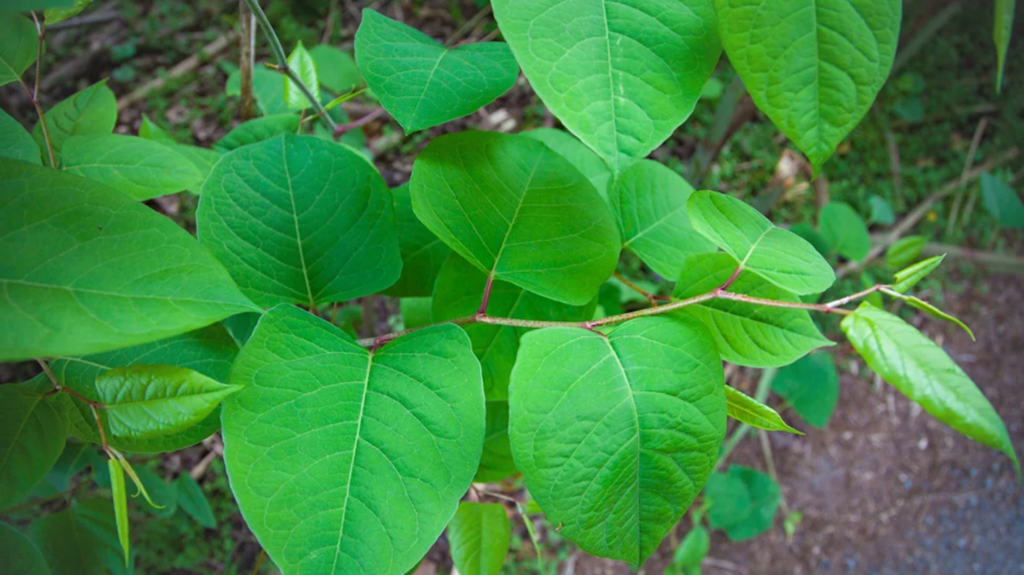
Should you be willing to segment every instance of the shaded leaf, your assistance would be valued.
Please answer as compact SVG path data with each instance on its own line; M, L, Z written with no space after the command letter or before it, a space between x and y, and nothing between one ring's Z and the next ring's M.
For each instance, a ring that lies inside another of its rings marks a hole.
M60 455L45 477L47 483L57 492L65 491L70 487L73 477L89 466L89 455L90 449L88 444L76 441L67 441Z
M396 216L399 247L402 259L402 268L401 275L396 283L381 293L385 295L404 298L429 296L433 293L434 283L439 271L451 252L449 247L420 222L413 211L409 185L405 184L391 190L394 202Z
M838 401L840 383L834 360L829 353L816 353L804 357L791 364L779 369L772 383L772 391L784 398L798 415L808 424L817 428L826 427Z
M117 120L117 108L115 96L106 84L104 79L70 96L45 112L46 122L56 161L61 163L61 154L65 141L72 136L81 136L93 134L108 134L112 132ZM50 165L49 157L41 123L37 122L31 134L42 152L42 156L45 165Z
M191 188L196 190L201 182L202 176L191 161L178 153L173 148L139 137L110 134L95 134L84 136L74 136L67 139L63 149L63 163L65 171L97 181L140 201L178 192Z
M36 545L27 537L16 529L0 521L0 559L2 557L5 575L50 575L49 567Z
M318 77L321 86L337 94L343 94L357 88L363 84L363 80L354 60L351 55L327 44L320 44L310 49L309 53L315 63Z
M293 112L286 103L284 97L284 75L278 72L270 70L262 66L256 66L253 70L253 92L260 112L264 115L283 114ZM241 91L241 80L239 71L235 70L229 76L224 90L228 96L239 96Z
M39 379L27 383L0 385L0 510L6 509L19 501L33 490L59 458L65 445L65 439L68 421L52 396L43 395L54 388L47 379Z
M816 251L824 257L828 256L832 249L831 245L820 232L812 226L806 223L799 223L789 227L790 231L804 239L814 247Z
M769 431L783 431L800 435L804 433L789 426L774 409L729 386L726 386L727 413L729 417L758 429L763 429Z
M993 33L993 39L996 46L997 60L996 93L1000 93L1002 84L1006 57L1011 38L1016 0L995 0L995 13Z
M191 476L188 472L183 472L173 484L176 491L178 504L185 513L194 519L203 527L209 529L216 529L216 520L208 501L201 487Z
M139 492L132 495L138 505L143 509L159 517L166 518L173 516L178 506L177 489L165 481L163 477L147 468L140 468L134 471L142 487ZM145 501L139 500L140 494Z
M924 236L908 236L900 239L889 246L886 251L886 261L889 266L894 268L898 268L906 266L910 264L920 256L928 241Z
M848 204L840 202L831 202L823 207L819 215L818 227L822 235L835 251L845 258L852 261L862 261L867 255L871 248L871 238L863 218Z
M123 548L119 541L114 513L109 499L93 498L75 504L62 511L48 515L37 520L29 527L30 538L36 543L47 562L53 575L119 575L132 573L131 567L125 567Z
M40 149L32 138L31 134L19 123L6 112L0 109L0 157L13 159L38 165L42 163Z
M415 298L401 298L399 302L403 322L405 329L407 329L429 325L431 323L431 316L432 298L428 297L417 297Z
M770 529L781 498L778 484L768 476L754 469L731 465L727 473L715 473L709 478L704 491L705 497L711 505L707 513L708 523L713 529L724 530L731 541L741 541L753 538Z
M166 145L177 145L177 142L164 129L154 122L145 114L143 114L141 123L139 128L138 137Z
M892 225L895 221L895 213L890 203L880 196L876 195L872 195L867 198L871 209L871 213L869 217L869 223L875 223L885 225Z
M94 0L74 0L73 4L68 8L49 8L44 11L44 20L46 25L50 26L60 22L64 21L77 15L85 9Z
M525 136L539 140L571 163L591 182L603 199L608 200L608 190L611 183L612 175L607 165L593 150L570 133L562 130L551 128L539 128L521 133Z
M466 501L459 504L458 509L448 527L448 538L450 543L452 560L460 575L496 575L500 572L510 545L511 525L503 504L484 504Z
M987 172L982 174L982 202L987 211L997 220L1002 227L1014 229L1024 229L1024 204L1013 190L1000 178Z
M0 37L5 38L0 47L0 86L18 81L23 73L36 61L39 43L38 32L33 22L29 18L15 13L5 12L0 20Z

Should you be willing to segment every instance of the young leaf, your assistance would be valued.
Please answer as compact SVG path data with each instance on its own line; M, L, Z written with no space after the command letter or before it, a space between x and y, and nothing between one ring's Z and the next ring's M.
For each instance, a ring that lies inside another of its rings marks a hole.
M177 494L177 501L181 509L203 527L207 529L216 529L216 521L207 499L202 489L188 472L183 472L173 484Z
M575 2L568 0L494 0L492 4L497 22L535 92L566 128L601 156L615 174L619 174L633 162L644 157L660 145L689 117L705 84L721 55L717 18L711 0L628 0L621 2Z
M294 113L294 110L290 109L284 98L284 75L261 66L253 68L253 92L256 99L258 108L263 115L272 115ZM225 88L227 96L239 96L241 91L240 73L236 70L229 75Z
M0 86L19 80L21 76L36 60L38 48L38 32L34 24L29 18L15 13L5 12L0 20L0 35L4 40L0 45Z
M295 307L282 305L266 313L233 367L230 382L246 388L226 400L223 415L226 463L234 494L243 516L283 574L332 572L349 574L402 575L417 563L448 524L477 467L484 431L484 401L479 368L466 333L452 324L423 329L396 340L371 353L359 346L339 329Z
M540 128L521 133L523 135L540 141L567 160L581 172L593 185L601 197L607 200L612 175L607 165L594 151L570 133L562 130L551 128Z
M724 360L752 367L776 367L789 364L814 349L835 344L823 337L805 310L770 307L731 300L718 299L684 307L681 312L697 317L710 329ZM737 266L736 260L727 253L697 254L685 260L673 295L674 299L685 299L706 293L722 285L730 278ZM743 271L730 287L729 291L761 298L793 302L800 301L795 296L765 281L759 276Z
M173 146L178 144L164 129L150 119L147 115L143 114L141 123L139 128L138 135L141 138L169 146Z
M1013 229L1024 229L1024 205L1014 191L1000 178L987 172L982 174L982 202L987 211L997 220L1002 227Z
M561 534L578 543L588 553L629 562L635 570L646 560L690 505L713 468L725 430L726 405L723 370L713 341L704 326L691 318L642 317L622 324L607 336L578 328L549 328L525 334L510 386L510 436L515 460L530 490L553 525L563 525Z
M381 293L385 295L404 298L429 296L433 292L435 280L442 266L451 253L451 249L420 222L413 211L409 184L391 189L396 215L399 247L403 263L401 275L396 283Z
M680 575L699 575L701 563L709 551L711 542L710 535L702 525L695 525L687 534L673 555L673 564L679 571Z
M0 555L3 559L4 565L4 574L9 575L50 575L50 571L40 551L32 541L18 530L0 521Z
M33 140L31 134L24 129L17 121L0 108L0 157L13 159L37 165L41 165L40 149Z
M618 225L624 248L633 252L659 275L670 280L677 278L687 256L716 250L715 245L703 236L692 229L687 213L687 201L694 191L693 187L674 171L654 161L642 160L623 172L611 187L609 195L609 202Z
M126 567L124 560L125 551L119 540L114 512L108 499L94 498L76 503L62 511L45 516L37 520L30 526L29 535L36 544L49 565L51 575L129 575L132 571L131 566Z
M321 100L316 66L313 59L300 40L287 59L288 67L295 72L299 79L310 91L317 101ZM310 108L312 105L300 87L287 76L284 76L284 97L289 109L301 110Z
M355 37L356 62L369 87L387 110L408 133L419 131L469 114L490 103L510 89L518 79L518 66L508 46L503 43L486 42L447 48L419 31L370 9L364 9L360 26Z
M343 94L359 87L363 84L363 80L354 60L349 54L327 44L320 44L310 49L309 53L315 64L321 86L337 94Z
M111 488L115 519L119 542L124 554L125 568L130 565L130 549L129 526L127 507L127 495L123 469L119 460L111 457L108 461L108 469L111 479Z
M104 79L76 93L62 101L45 113L46 122L55 157L59 165L61 161L61 153L65 142L69 137L95 134L108 134L112 132L117 120L117 108L115 96L107 86ZM41 123L37 122L31 133L42 153L45 165L49 165L49 157Z
M946 255L932 257L912 265L895 273L894 276L896 281L893 287L893 291L900 293L904 293L908 291L922 279L939 266Z
M840 202L831 202L823 207L819 215L818 228L825 239L835 251L845 258L852 261L861 261L866 257L871 248L871 238L863 218L848 204Z
M255 145L243 147L224 156L207 178L197 213L198 238L225 266L244 292L260 305L269 306L279 303L321 304L349 300L388 287L400 277L401 264L391 198L386 185L371 164L356 153L338 144L307 136L283 135Z
M770 529L781 498L778 484L768 476L754 469L731 465L727 473L715 473L708 480L704 493L707 500L711 505L707 513L708 523L713 529L724 530L731 541L741 541L753 538Z
M817 428L826 427L838 401L839 393L839 377L832 354L824 353L816 353L804 357L791 364L779 369L772 383L772 391L784 398L798 415L808 424Z
M487 273L546 297L573 305L584 305L596 295L600 286L614 271L621 243L610 211L590 183L566 160L532 138L488 132L464 132L443 136L433 141L415 160L411 183L413 211L421 221L456 252Z
M92 3L92 0L74 0L73 3L67 2L70 7L66 8L47 8L44 12L44 20L46 25L50 26L76 16L85 9L88 5ZM50 2L50 5L57 6L58 2Z
M783 431L800 435L804 433L789 426L775 410L764 404L731 387L726 386L727 413L729 417L758 429L763 429L769 431Z
M913 296L905 295L895 291L883 288L881 291L892 297L902 300L911 306L924 312L936 318L953 323L961 328L975 341L975 337L969 327L957 318L944 312L928 302Z
M213 145L214 149L224 153L244 146L262 142L283 134L296 134L299 127L299 116L293 113L270 115L253 119L238 125L229 132L220 140Z
M170 147L138 137L113 134L94 134L85 136L74 136L67 139L63 148L63 163L65 171L97 181L140 201L198 187L203 176L190 161Z
M993 39L996 45L997 61L996 94L1000 94L1002 84L1006 57L1012 33L1016 0L995 0L995 13L993 33Z
M895 214L891 204L879 195L872 195L867 198L871 209L871 213L869 217L869 223L873 223L885 225L892 225L895 221Z
M709 191L699 191L692 194L688 202L689 217L695 229L737 259L742 267L750 270L776 285L798 295L818 293L828 289L836 279L833 270L810 243L793 233L776 227L755 209L742 201L720 193Z
M862 356L871 369L939 420L968 437L1001 451L1011 459L1019 470L1019 462L1004 424L992 406L974 383L945 352L920 332L896 316L874 307L862 306L843 320L841 326L854 347Z
M503 504L484 504L466 501L459 504L458 509L448 527L448 538L450 543L452 560L460 575L496 575L500 572L510 545L511 525Z
M0 510L6 509L28 495L44 477L60 456L64 447L68 424L68 420L53 398L44 396L53 387L48 380L37 380L21 384L0 385Z
M724 49L755 103L808 157L816 174L839 144L867 112L890 72L898 43L902 0L776 0L714 0L721 24L721 38Z
M886 260L888 265L893 268L900 268L908 265L918 258L927 244L928 240L923 236L914 235L901 238L889 246L886 251Z

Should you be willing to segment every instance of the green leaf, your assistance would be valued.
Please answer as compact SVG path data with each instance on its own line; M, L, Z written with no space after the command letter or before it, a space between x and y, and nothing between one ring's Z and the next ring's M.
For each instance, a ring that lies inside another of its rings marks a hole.
M840 383L834 360L829 353L816 353L804 357L789 365L779 369L772 383L772 391L784 398L793 409L806 423L817 428L826 427L838 401Z
M411 298L400 298L399 305L404 329L408 329L425 326L431 324L431 316L432 298L428 297L415 297Z
M173 146L179 144L164 129L150 119L148 115L143 114L141 123L139 128L138 137L166 145Z
M901 238L889 246L886 251L886 259L887 263L890 267L897 268L907 266L919 257L928 242L927 237L914 235Z
M835 276L831 267L810 243L790 231L776 227L754 208L739 200L720 193L709 191L698 191L691 195L688 204L689 217L695 229L738 260L743 268L748 269L783 289L799 295L818 293L828 289L834 282Z
M899 293L904 293L908 291L942 263L945 254L940 256L936 256L923 260L895 273L894 276L896 280L892 290Z
M209 416L225 397L239 390L237 386L221 384L212 379L190 369L166 365L135 364L129 367L117 367L98 377L95 382L96 401L104 405L103 422L110 435L143 439L182 432L199 423Z
M774 409L748 396L742 392L726 385L725 389L727 402L727 413L729 417L758 429L763 429L769 431L783 431L800 435L804 433L789 426Z
M131 496L136 499L142 495L147 502L136 501L142 508L161 518L167 518L174 515L178 507L177 490L165 481L163 477L147 468L138 468L135 472L142 487L138 492Z
M185 231L170 220L122 194L83 178L15 161L0 159L0 227L5 233L0 239L0 282L7 296L0 302L0 361L88 354L153 341L200 327L254 307L238 290L222 266Z
M0 157L13 159L41 166L40 150L32 138L31 134L17 121L0 108Z
M995 13L993 33L993 39L996 46L997 60L996 93L1001 93L1006 56L1011 38L1016 0L995 0Z
M722 365L711 337L700 323L690 318L643 317L623 323L607 336L579 328L547 328L525 334L510 387L511 441L515 459L529 489L553 525L562 525L561 534L578 543L587 553L629 562L635 570L646 560L689 507L712 470L725 430L726 406Z
M490 103L510 89L517 81L519 69L507 44L490 42L463 45L449 49L419 31L369 9L364 9L360 26L355 37L356 62L369 87L384 107L409 134L465 116Z
M403 264L401 275L396 283L381 293L385 295L404 298L429 296L433 292L435 280L442 265L451 253L451 249L420 222L413 211L409 185L405 184L391 190L394 202L397 223L398 241Z
M226 152L245 146L262 142L283 134L297 134L299 126L299 116L292 113L270 115L253 119L238 125L214 145L215 150Z
M521 134L540 141L570 162L591 182L602 198L607 199L609 194L608 190L611 183L612 175L607 165L595 152L570 133L562 130L551 128L538 128Z
M169 147L140 137L111 134L94 134L85 136L74 136L67 139L63 149L63 162L65 171L97 181L140 201L179 192L189 188L197 188L201 182L202 176L192 162Z
M799 511L793 511L784 518L784 530L786 534L787 542L791 541L793 536L795 533L803 518L803 514Z
M511 525L503 504L484 504L466 501L460 503L456 513L448 527L448 535L453 563L460 575L496 575L500 572L510 545Z
M351 574L402 575L418 562L448 524L477 467L484 431L484 401L479 367L464 331L451 324L425 328L398 339L370 354L339 329L297 308L281 305L266 313L232 369L230 382L246 388L225 401L223 417L226 463L234 494L244 518L270 556L285 575L332 572Z
M659 275L670 280L675 279L681 273L683 260L691 255L715 250L715 245L703 236L692 229L687 213L687 201L694 191L693 187L674 171L654 161L642 160L624 171L616 180L609 191L609 202L618 225L624 248L633 252Z
M94 498L73 505L62 511L45 516L35 521L29 528L30 538L36 543L49 565L52 575L126 575L132 572L131 567L126 568L124 562L124 552L118 537L114 513L109 500Z
M207 529L216 529L216 520L208 501L201 487L191 476L188 472L183 472L173 484L177 494L177 501L181 509L203 527Z
M957 318L944 312L928 302L913 296L905 295L895 291L883 288L881 291L892 297L902 300L909 305L926 313L936 318L953 323L961 328L971 337L972 341L976 341L974 334L967 325Z
M982 174L982 202L987 211L997 220L1002 227L1014 229L1024 229L1024 205L1014 191L1000 178L987 172Z
M688 575L693 572L687 570L697 569L696 573L699 573L699 568L704 558L709 553L711 541L710 534L702 525L698 525L691 529L673 554L673 564L684 571L681 572Z
M50 571L40 551L32 541L18 530L0 521L0 555L3 559L5 575L50 575Z
M867 112L890 72L898 43L902 0L893 0L714 0L719 17L721 38L724 49L755 103L809 158L816 174L835 149Z
M868 254L871 248L871 238L863 218L848 204L840 202L831 202L823 207L819 215L818 227L822 235L835 251L845 258L852 261L862 261Z
M515 463L509 438L509 413L507 400L496 400L487 402L484 443L479 465L473 482L480 483L497 482L519 473Z
M55 24L66 20L77 15L85 9L88 5L92 3L92 0L74 0L72 7L68 8L53 8L44 10L44 21L47 26L51 26Z
M756 367L776 367L789 364L814 349L835 344L823 337L805 310L772 307L731 300L716 299L684 307L681 312L695 316L707 325L715 339L723 359L741 365ZM737 261L726 253L693 255L685 261L673 295L675 299L685 299L709 292L722 285L729 279L736 268ZM742 271L728 291L760 298L793 302L800 301L795 296L765 281L759 276Z
M895 213L890 203L880 196L876 195L871 195L868 200L871 210L871 214L869 218L869 223L875 223L885 225L892 225L895 221Z
M258 107L263 115L272 115L289 113L293 112L288 106L284 98L284 75L261 66L253 68L253 91ZM236 70L230 74L226 84L225 91L228 96L239 96L241 91L241 83L240 72Z
M247 312L245 313L232 316L222 321L222 324L239 348L247 342L259 320L262 316L262 313Z
M288 68L296 73L298 78L310 91L316 99L320 101L320 91L316 66L313 59L300 40L287 59ZM310 108L312 104L307 98L299 86L287 76L284 76L284 96L287 106L291 109L302 110Z
M351 55L327 44L319 44L308 51L314 62L321 86L337 94L343 94L357 88L363 84L363 79Z
M61 154L65 141L72 136L81 136L93 134L108 134L112 132L117 120L117 108L115 96L107 86L104 79L70 96L56 105L45 113L46 121L55 157L59 165L61 161ZM31 134L40 148L45 165L50 165L49 157L41 123L37 122Z
M38 32L33 22L27 17L14 13L4 12L0 22L0 35L4 40L0 47L0 86L18 81L25 70L36 61L39 43Z
M944 351L920 332L896 316L874 307L863 306L844 318L841 325L850 341L871 369L936 418L966 436L1003 452L1013 461L1019 472L1019 462L1004 424L992 406L974 383Z
M0 385L0 510L6 509L28 495L44 477L60 456L64 447L68 420L53 398L43 395L53 388L48 380L37 380L22 384Z
M731 541L741 541L753 538L770 529L781 498L778 484L768 476L754 469L731 465L727 473L715 473L708 480L704 493L711 505L707 515L709 525L714 529L724 530Z
M535 92L567 128L606 161L614 174L619 174L634 161L643 158L664 142L690 115L721 54L717 19L711 0L640 0L577 2L565 0L494 0L492 4L497 22Z
M111 457L108 461L108 469L111 479L111 488L115 519L119 542L124 554L125 567L128 568L130 564L130 549L129 524L127 506L127 495L123 469L119 460Z
M614 272L621 243L610 210L588 181L569 162L538 141L526 137L488 132L462 132L443 136L433 141L416 159L411 180L412 204L416 216L451 248L486 273L552 299L574 305L584 305L596 295L602 283Z
M830 244L821 233L812 226L806 223L797 223L789 228L790 231L802 238L812 245L823 257L827 257L832 249Z
M182 144L176 144L170 147L172 150L189 160L199 173L200 178L195 186L187 190L192 194L199 195L203 184L211 171L213 167L223 154L218 151L200 147Z
M72 441L67 441L59 457L45 477L46 482L57 492L65 491L70 487L72 479L79 473L89 466L89 456L90 448L87 443Z
M217 163L204 185L197 215L198 236L203 244L224 264L243 292L263 307L281 303L323 304L348 300L375 292L392 285L400 276L401 262L390 193L379 174L365 158L343 146L313 137L286 135L232 151Z

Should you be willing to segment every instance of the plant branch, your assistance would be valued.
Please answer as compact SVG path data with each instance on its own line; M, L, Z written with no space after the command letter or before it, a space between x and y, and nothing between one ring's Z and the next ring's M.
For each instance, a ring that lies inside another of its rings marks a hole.
M253 87L253 74L255 39L254 29L255 25L255 17L244 0L240 0L239 5L240 43L240 120L244 122L255 117L256 108Z
M37 100L39 92L42 60L45 32L45 25L39 21L34 11L32 11L31 15L37 29L38 39L37 47L36 70L33 95L33 100Z
M53 147L49 132L48 125L45 118L45 114L39 102L38 98L40 83L42 59L45 34L45 25L39 21L34 12L32 12L32 17L37 29L38 36L36 66L36 75L33 90L21 77L17 78L28 94L29 98L39 117L51 167L56 168L57 166Z
M379 117L387 111L382 107L380 107L358 119L342 125L337 125L334 130L335 139L346 133L359 128Z
M477 315L481 315L485 314L488 306L494 280L494 271L487 278L480 306L477 311Z
M631 289L646 298L653 308L658 306L657 300L657 296L648 292L628 279L618 272L614 272L614 277Z

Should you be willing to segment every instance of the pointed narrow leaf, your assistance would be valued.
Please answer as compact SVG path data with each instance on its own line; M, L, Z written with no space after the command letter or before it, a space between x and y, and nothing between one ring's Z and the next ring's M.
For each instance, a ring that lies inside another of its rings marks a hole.
M914 296L905 295L888 289L882 289L883 293L904 301L909 305L926 313L935 318L950 322L960 327L971 337L972 341L976 340L972 331L967 325L957 318L943 311L926 301L920 299Z
M216 520L208 501L201 487L191 476L188 472L183 472L173 484L177 494L177 501L180 508L188 515L194 519L202 526L208 529L216 529Z
M450 521L477 468L484 432L484 400L479 368L466 333L452 324L418 330L370 353L333 325L291 306L277 306L263 317L232 369L230 382L246 388L226 400L223 415L226 465L234 494L245 520L284 575L324 573L403 575L419 561Z
M143 114L141 123L139 128L138 137L166 145L175 145L178 143L160 126L152 120L145 114Z
M108 469L111 479L111 487L115 521L119 541L124 554L125 567L129 567L130 559L130 549L129 526L127 507L127 495L123 469L118 459L112 457L108 462Z
M307 87L316 99L320 100L319 82L315 63L313 59L300 41L289 56L287 61L289 69L295 72L301 82ZM312 105L298 85L285 74L284 79L284 97L289 108L298 110L309 109Z
M714 0L719 18L722 45L755 103L809 158L816 174L840 143L867 112L890 72L898 43L902 4L899 0Z
M1019 462L1004 424L995 410L975 384L943 350L920 332L896 316L871 306L862 306L842 321L842 328L856 350L860 353L871 369L939 420L968 437L1001 451L1011 459L1019 470Z
M170 147L138 137L113 134L92 134L94 135L68 137L63 149L63 166L68 172L97 181L140 201L197 187L201 182L202 176L193 163Z
M603 198L607 200L612 175L607 165L594 151L570 133L562 130L551 128L539 128L521 133L523 135L540 141L570 162L588 179Z
M893 268L900 268L910 264L919 257L928 241L924 236L908 236L898 240L889 246L886 251L886 261L889 266Z
M804 357L791 364L779 369L772 383L772 391L784 398L798 415L809 425L818 428L826 427L837 403L840 391L839 377L833 357L828 353L815 353Z
M0 157L13 159L38 165L42 163L39 148L34 141L30 133L19 123L6 112L0 109Z
M503 504L484 504L466 501L460 503L457 511L448 527L448 538L450 543L452 560L460 575L496 575L500 572L510 545L511 525Z
M283 134L297 134L299 126L299 116L293 113L271 115L253 119L238 125L229 132L220 140L214 144L214 149L223 152L227 152L248 145L262 142Z
M50 575L49 567L36 545L27 537L16 529L0 521L0 553L4 566L4 574L9 575Z
M635 569L642 564L689 507L713 468L725 430L726 405L722 365L713 341L704 326L691 318L648 317L630 320L606 336L577 328L551 328L525 334L510 386L511 441L515 460L531 492L553 525L562 525L561 534L578 543L588 553L629 562Z
M731 465L727 473L715 473L709 478L704 494L706 499L711 505L707 515L709 525L714 529L720 529L725 531L731 541L740 541L750 539L767 531L771 528L781 497L778 484L768 476L754 469Z
M776 227L754 208L739 200L720 193L709 191L699 191L692 194L688 202L688 214L694 228L739 261L743 267L763 277L770 282L797 295L819 293L829 288L836 278L831 267L810 243L790 231Z
M822 235L832 248L846 259L853 261L861 261L867 256L871 248L871 238L864 219L848 204L840 202L830 202L821 209L818 226Z
M394 201L397 224L398 240L403 264L401 275L396 283L381 293L385 295L404 298L429 296L433 293L435 280L442 266L451 253L451 249L420 222L413 211L409 185L405 184L391 190Z
M57 6L63 4L67 4L71 6L67 8L47 8L44 12L45 25L49 26L64 21L77 15L85 9L94 0L74 0L73 3L69 2L59 2L51 0L48 4L52 6Z
M50 138L57 163L61 163L61 154L65 141L72 136L96 134L108 134L112 132L117 120L117 108L115 96L106 84L106 80L102 80L64 99L45 113ZM41 123L37 122L32 132L33 137L41 150L45 166L50 164Z
M74 504L65 510L42 517L32 524L29 531L30 537L38 546L49 565L52 575L128 575L132 570L130 566L126 568L124 562L124 551L119 540L114 513L109 499L93 498Z
M27 17L11 12L5 12L0 20L0 37L5 38L0 45L0 86L18 81L21 76L36 60L38 49L38 32L33 22Z
M604 159L614 174L622 173L633 161L643 158L660 145L690 116L706 81L718 61L721 51L716 14L711 0L640 0L575 2L571 0L494 0L492 4L497 22L535 92L562 123Z
M726 385L725 389L727 404L727 413L729 417L758 429L763 429L769 431L783 431L800 435L804 433L789 426L775 410L738 390Z
M43 396L53 388L48 380L35 380L31 383L0 385L0 511L12 506L28 494L44 477L60 456L64 447L68 424L68 420L52 396Z
M142 509L159 517L165 518L173 516L178 506L177 489L166 482L162 476L147 468L140 468L134 471L141 487L138 493L131 494L135 501Z
M997 60L996 93L1000 94L1004 76L1005 61L1012 34L1015 6L1016 0L995 0L995 13L993 33L993 39L996 46Z
M1000 178L990 173L982 173L982 202L987 211L998 221L1001 226L1012 229L1024 229L1024 204L1010 186Z
M932 257L912 265L895 273L894 276L896 281L893 287L893 291L900 293L905 293L915 286L918 282L939 266L945 257L945 253L944 255Z

